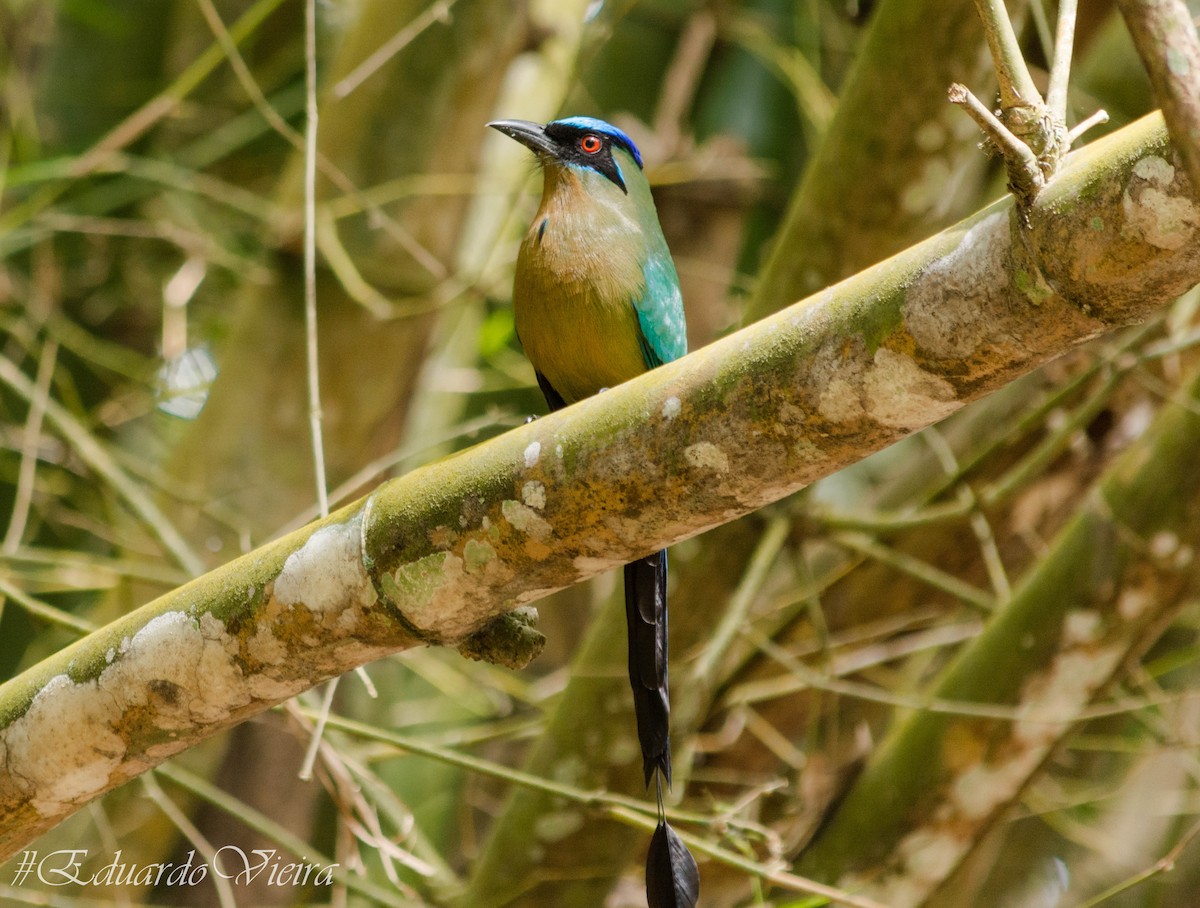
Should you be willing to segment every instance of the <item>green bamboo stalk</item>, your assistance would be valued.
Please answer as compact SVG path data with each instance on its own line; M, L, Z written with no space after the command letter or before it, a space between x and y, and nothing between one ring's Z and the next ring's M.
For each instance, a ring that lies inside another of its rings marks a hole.
M1200 375L1194 375L1183 399L1168 402L1148 433L1114 462L1045 556L1021 584L1010 602L948 667L934 687L933 698L1014 708L1015 719L998 719L966 710L958 714L918 711L890 733L800 861L801 870L900 908L919 905L942 885L1017 798L1090 705L1157 636L1187 598L1196 595L1193 560L1200 533L1194 514L1200 503L1200 476L1191 466L1200 437Z
M1155 96L1162 110L1170 131L1193 181L1200 181L1200 39L1190 10L1184 0L1119 0L1118 4L1151 80Z
M954 202L948 202L946 175L960 174L958 205L969 204L961 196L975 192L984 162L977 149L978 136L944 97L950 83L987 84L991 70L986 55L979 52L983 34L977 13L970 3L947 4L938 0L886 0L873 15L871 26L838 102L838 109L794 196L746 311L749 322L849 275L928 235L957 215Z

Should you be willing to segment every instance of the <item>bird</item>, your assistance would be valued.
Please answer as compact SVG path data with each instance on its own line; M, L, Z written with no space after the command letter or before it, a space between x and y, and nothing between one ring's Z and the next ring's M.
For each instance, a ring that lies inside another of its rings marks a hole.
M555 411L687 354L685 313L676 268L665 240L638 147L624 131L600 118L571 116L542 123L505 118L486 124L532 150L542 170L543 188L540 204L518 251L513 286L514 327L549 409ZM697 902L699 881L694 859L663 816L662 783L671 784L667 626L667 554L665 549L633 561L624 567L624 592L628 639L628 666L646 786L656 779L660 816L647 861L647 894L650 908L689 908Z

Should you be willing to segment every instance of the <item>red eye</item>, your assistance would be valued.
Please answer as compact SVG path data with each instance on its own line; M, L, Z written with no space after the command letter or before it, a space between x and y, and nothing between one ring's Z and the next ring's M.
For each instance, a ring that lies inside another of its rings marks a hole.
M582 137L579 142L579 148L585 153L590 155L598 153L601 149L602 143L599 137L593 134L587 134Z

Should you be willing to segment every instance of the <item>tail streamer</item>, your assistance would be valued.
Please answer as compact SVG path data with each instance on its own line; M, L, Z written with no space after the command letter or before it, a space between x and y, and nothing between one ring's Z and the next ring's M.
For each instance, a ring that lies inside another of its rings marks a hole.
M663 550L627 565L624 571L626 613L628 632L628 672L633 695L646 786L655 779L658 803L658 823L650 843L646 867L647 900L649 908L694 908L698 902L699 880L697 865L688 848L666 821L663 800L663 783L670 787L671 777L667 630L667 552Z

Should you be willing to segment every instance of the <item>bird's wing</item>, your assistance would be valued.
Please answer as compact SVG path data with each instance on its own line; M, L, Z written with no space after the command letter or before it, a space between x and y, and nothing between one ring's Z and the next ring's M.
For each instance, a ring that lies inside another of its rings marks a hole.
M683 356L687 351L686 329L682 299L675 267L664 244L662 249L651 253L643 268L645 288L641 297L634 301L639 327L639 342L648 368L653 368Z

